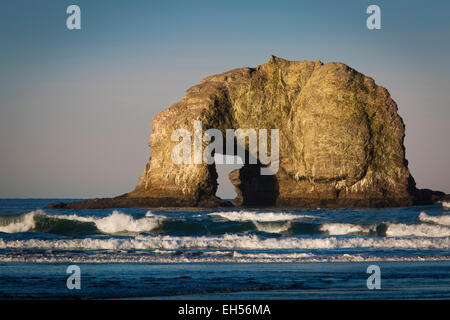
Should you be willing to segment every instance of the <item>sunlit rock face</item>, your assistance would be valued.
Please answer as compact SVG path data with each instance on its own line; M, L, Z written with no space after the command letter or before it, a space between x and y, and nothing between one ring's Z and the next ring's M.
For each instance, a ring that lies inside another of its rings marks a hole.
M319 61L289 61L272 56L268 62L255 68L239 68L203 79L200 84L188 89L184 98L157 115L153 120L149 144L152 149L151 157L140 178L136 189L125 197L134 198L166 199L160 205L167 206L178 203L198 205L224 205L215 195L217 188L217 175L214 164L175 164L171 157L172 150L180 142L170 139L174 129L186 129L194 135L194 120L202 121L203 132L213 127L222 131L225 138L225 129L279 129L279 169L274 176L260 176L260 164L248 165L230 175L238 196L233 202L237 205L260 206L333 207L390 206L412 205L416 198L417 190L408 169L403 142L405 129L402 119L397 113L397 107L386 89L375 84L374 80L341 63L330 63L324 64ZM249 154L259 160L257 153L246 144L238 147L246 149ZM203 140L203 146L209 144Z

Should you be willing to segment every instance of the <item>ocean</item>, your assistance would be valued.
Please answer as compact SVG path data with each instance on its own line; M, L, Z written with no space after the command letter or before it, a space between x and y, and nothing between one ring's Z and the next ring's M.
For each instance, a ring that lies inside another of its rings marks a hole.
M262 210L241 208L174 210L150 209L69 210L43 209L45 205L62 199L0 199L0 299L242 299L450 299L450 208L447 203L416 207L372 209L319 209L312 210L266 209ZM69 289L67 267L77 265L80 271L80 289ZM380 288L368 289L368 267L374 265L379 268Z

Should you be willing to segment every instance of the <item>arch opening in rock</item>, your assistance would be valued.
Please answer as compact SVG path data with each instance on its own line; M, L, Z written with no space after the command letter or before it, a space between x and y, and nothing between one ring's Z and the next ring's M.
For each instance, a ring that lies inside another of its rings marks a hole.
M258 159L253 156L249 151L237 144L235 144L235 150L237 150L237 154L245 154L243 164L241 168L231 171L228 175L229 179L235 188L236 196L231 203L236 206L259 207L268 207L275 206L277 198L279 194L279 189L276 175L261 175L261 168L265 166L260 163Z
M216 193L216 196L222 199L231 201L237 197L234 186L229 178L229 174L235 170L239 170L243 167L243 163L242 159L238 156L228 155L224 154L216 153L215 158L216 171L218 176L217 181L218 185ZM225 157L225 161L221 161L221 160ZM227 164L232 162L234 164Z

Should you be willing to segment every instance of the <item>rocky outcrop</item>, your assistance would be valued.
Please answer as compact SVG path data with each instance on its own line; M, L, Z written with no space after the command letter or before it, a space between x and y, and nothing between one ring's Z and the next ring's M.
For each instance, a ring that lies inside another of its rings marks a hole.
M363 207L404 206L434 201L431 194L427 195L416 189L414 180L410 174L405 157L404 139L405 131L404 123L397 112L397 106L386 89L376 84L374 80L341 63L323 63L319 61L289 61L272 56L268 62L255 68L241 68L205 78L200 84L188 89L184 98L159 114L153 120L149 145L152 149L151 157L142 174L134 191L117 199L119 204L132 207L134 203L151 206L209 206L226 205L215 196L217 188L217 174L214 164L175 164L171 158L172 149L180 142L170 139L174 129L185 129L193 133L195 120L202 120L203 132L212 127L220 130L225 137L225 129L279 129L279 171L273 176L261 176L259 169L262 165L258 154L248 148L248 143L239 146L258 160L257 164L247 165L229 175L238 195L234 201L234 205L293 207ZM114 200L102 199L102 207L114 205ZM79 206L95 207L94 203L88 201Z
M52 203L46 206L46 208L55 209L98 209L121 208L162 208L160 207L168 208L172 207L175 208L202 207L206 208L217 207L229 207L233 205L229 202L216 197L212 197L198 201L194 200L164 197L157 198L151 197L130 197L126 194L113 198L99 198L87 200L71 202L67 203L61 202Z

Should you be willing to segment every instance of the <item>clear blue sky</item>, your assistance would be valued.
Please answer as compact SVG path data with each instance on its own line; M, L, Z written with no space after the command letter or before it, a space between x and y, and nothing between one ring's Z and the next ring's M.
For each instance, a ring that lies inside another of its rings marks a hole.
M0 197L80 197L111 196L127 192L133 188L150 155L147 143L153 116L183 97L185 90L207 76L238 67L255 66L266 62L271 54L293 60L315 60L343 62L371 77L390 91L406 124L406 146L410 169L419 186L443 190L450 194L450 60L450 1L141 1L71 1L57 0L35 1L5 0L0 3ZM71 4L80 5L82 12L82 31L66 30L66 7ZM371 4L380 5L382 14L382 30L371 31L366 28L366 7ZM232 187L224 185L220 192L221 196L232 197Z

